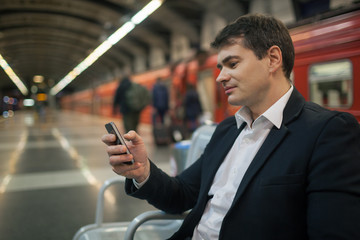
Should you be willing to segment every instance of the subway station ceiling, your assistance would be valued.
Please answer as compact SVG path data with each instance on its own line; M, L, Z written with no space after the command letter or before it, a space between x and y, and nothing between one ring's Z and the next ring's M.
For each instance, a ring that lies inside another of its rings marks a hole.
M34 75L40 75L44 76L46 86L51 87L66 75L108 37L147 4L151 0L0 0L0 54L30 91ZM111 48L63 90L68 91L75 91L94 86L100 82L115 78L122 71L123 67L133 61L138 52L148 53L151 46L161 47L164 51L169 61L171 33L177 31L188 36L191 42L191 46L195 48L199 46L199 35L203 17L206 10L212 8L227 21L231 21L240 15L248 12L252 0L165 0L161 7ZM0 94L17 91L15 85L5 73L3 69L0 69ZM297 19L301 18L300 7L315 1L307 0L292 0Z

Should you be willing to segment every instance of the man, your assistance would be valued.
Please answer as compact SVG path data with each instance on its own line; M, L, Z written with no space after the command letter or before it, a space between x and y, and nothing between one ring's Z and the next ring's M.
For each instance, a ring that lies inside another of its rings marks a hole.
M127 194L146 200L158 208L171 213L179 213L191 209L179 230L171 239L233 239L250 240L345 239L360 239L360 132L359 125L354 117L349 114L327 110L313 103L306 102L289 80L294 61L294 50L290 36L285 26L279 21L272 17L256 15L244 15L223 29L212 44L218 51L218 66L221 71L216 81L222 84L230 104L243 107L233 116L220 123L214 133L202 156L196 162L177 177L171 178L155 166L148 158L141 137L132 131L124 136L131 141L130 146L131 155L119 155L126 150L121 146L109 146L107 150L112 167L115 172L128 178L125 186ZM102 140L109 145L115 138L111 135L105 135ZM135 164L130 167L121 163L135 158Z

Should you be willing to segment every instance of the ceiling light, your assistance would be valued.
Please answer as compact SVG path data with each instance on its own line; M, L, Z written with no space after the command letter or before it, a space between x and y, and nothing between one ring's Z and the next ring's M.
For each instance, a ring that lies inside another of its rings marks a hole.
M87 57L81 62L71 71L53 87L50 91L50 95L55 95L68 85L70 83L80 74L90 66L101 56L107 51L115 44L135 28L136 25L140 23L156 10L160 7L164 0L152 0L142 9L132 17L130 21L127 22L111 35L101 44Z
M21 80L20 79L14 72L11 67L10 67L6 61L2 56L0 53L0 65L9 77L14 83L16 85L23 95L27 95L28 94L28 90Z
M38 83L42 83L44 79L45 78L41 75L35 75L33 78L33 82Z
M141 10L132 17L131 20L134 24L138 24L142 22L145 19L157 9L161 6L162 2L163 1L157 0L153 0L148 4Z

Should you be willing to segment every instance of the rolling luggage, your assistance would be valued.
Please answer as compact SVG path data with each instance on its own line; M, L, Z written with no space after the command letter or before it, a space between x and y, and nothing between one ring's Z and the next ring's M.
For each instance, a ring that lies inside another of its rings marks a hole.
M153 133L154 141L157 146L165 146L170 144L171 142L171 138L169 129L167 126L159 124L156 124L153 128Z

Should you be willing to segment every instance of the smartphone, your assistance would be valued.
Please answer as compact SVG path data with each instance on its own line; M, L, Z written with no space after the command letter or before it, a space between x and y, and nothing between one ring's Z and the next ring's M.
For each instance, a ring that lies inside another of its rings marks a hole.
M127 154L131 154L126 144L124 139L120 133L114 122L110 122L106 124L105 123L105 127L108 132L108 133L113 134L116 136L116 140L115 144L118 145L122 145L126 146L127 151L126 152ZM134 162L134 160L132 160L128 162L124 162L124 164L133 164Z

